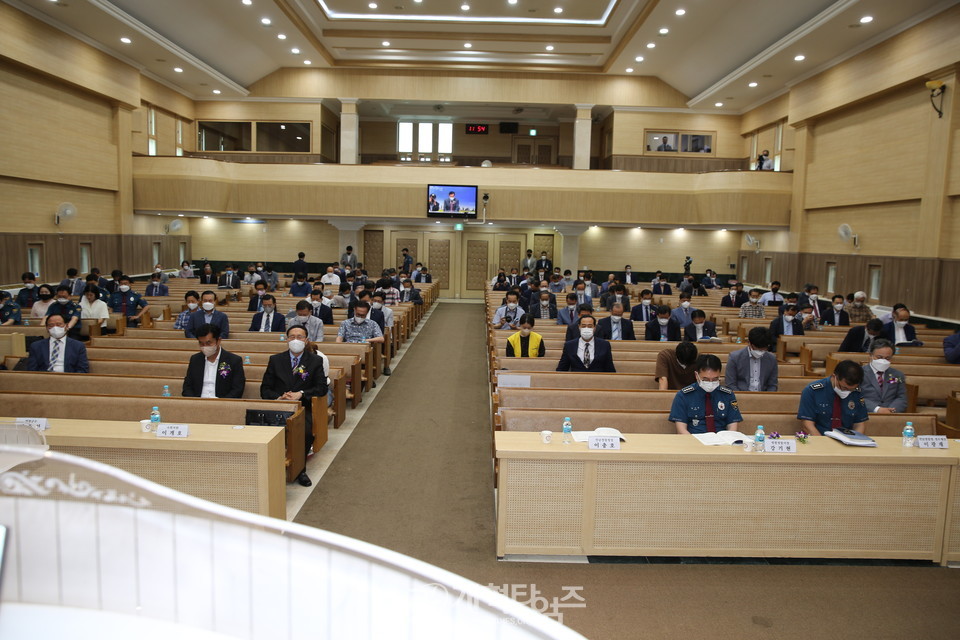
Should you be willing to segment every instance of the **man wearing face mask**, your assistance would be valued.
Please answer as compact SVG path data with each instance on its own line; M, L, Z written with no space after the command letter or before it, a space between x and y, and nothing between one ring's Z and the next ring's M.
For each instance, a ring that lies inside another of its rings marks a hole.
M562 354L556 370L561 371L616 372L609 342L603 339L595 337L595 319L591 316L586 316L580 319L580 337L565 342Z
M413 283L411 279L407 278L402 281L402 289L400 292L400 298L399 302L410 303L417 305L423 305L423 300L419 290L413 287Z
M769 330L763 327L753 327L748 334L748 344L746 348L731 352L728 358L724 382L727 387L734 391L751 391L774 392L778 390L778 366L776 356L768 350L771 343Z
M497 309L491 322L492 326L496 329L508 329L517 330L519 327L519 318L523 311L519 307L519 295L514 291L510 291L505 295L506 303Z
M772 281L770 287L770 291L764 292L760 298L760 304L766 306L779 306L783 304L785 300L782 294L780 294L781 283L778 281Z
M506 357L545 357L545 344L540 334L532 331L535 323L535 317L530 314L524 314L519 321L520 328L518 332L511 335L507 341L506 352Z
M217 277L214 273L210 264L205 264L202 268L200 276L200 285L213 286L217 284Z
M535 270L544 272L548 275L552 272L553 268L553 264L551 260L547 258L547 253L542 250L539 260L535 263Z
M81 315L81 311L80 306L72 301L70 297L71 296L70 287L63 285L57 286L57 297L47 309L47 315L60 315L67 320L67 330L71 337L76 338L80 338L79 326Z
M594 282L593 273L587 270L584 275L583 282L587 294L591 299L600 298L600 286Z
M251 292L250 299L248 303L247 311L252 312L257 312L262 310L262 300L266 293L266 283L262 281L258 281L254 286L254 290Z
M665 278L662 275L660 279L656 284L653 285L653 295L672 295L672 289Z
M16 300L21 309L27 309L33 306L34 303L39 300L39 297L34 274L30 272L24 272L21 277L23 284L23 288L17 293Z
M22 325L22 314L20 306L14 301L11 295L8 291L0 291L0 326Z
M169 274L165 273L160 263L157 263L154 268L154 274L158 274L161 284L167 285L169 281Z
M739 308L748 301L748 297L746 293L742 291L737 284L730 284L727 294L725 294L721 300L721 306L726 307Z
M317 316L313 315L314 308L311 301L303 300L297 302L295 309L286 315L286 329L296 326L303 326L310 342L322 342L324 338L323 323Z
M384 342L383 334L378 324L369 318L370 304L365 300L360 300L354 308L354 316L342 322L339 329L336 341L340 343L380 343Z
M685 328L692 323L692 313L697 309L691 306L691 295L688 291L679 295L680 305L671 311L671 318L677 322L681 328Z
M531 299L527 312L531 315L542 320L557 320L558 312L556 305L552 303L550 296L550 292L546 290L541 290L537 298Z
M200 309L191 314L188 324L184 331L185 337L192 338L196 338L196 333L202 325L211 324L217 326L220 330L221 337L224 339L229 339L229 320L227 315L220 311L216 310L217 297L215 292L208 290L201 295L201 302Z
M118 291L112 294L110 305L112 312L120 314L127 319L127 327L137 327L139 324L139 320L150 304L137 293L131 290L131 280L129 276L121 274L117 280L118 284Z
M306 349L308 336L303 326L293 325L287 328L287 350L270 356L260 387L261 398L271 400L275 399L300 401L305 411L305 451L308 455L314 440L313 430L312 399L326 397L328 388L323 366L323 359L311 350ZM312 483L304 468L298 476L296 481L303 486L311 486Z
M631 265L625 265L624 270L624 275L622 281L625 285L639 284L638 280L635 274L633 274Z
M869 418L865 402L859 389L864 377L864 369L856 362L849 360L839 362L832 375L807 386L801 394L797 417L805 431L812 433L815 428L821 435L833 429L851 429L864 434L865 423Z
M198 292L192 290L185 293L184 298L186 308L178 314L173 328L176 330L185 330L188 325L190 316L199 309L200 296Z
M798 303L802 310L804 305L809 303L812 308L812 313L818 325L821 321L821 317L829 304L819 299L819 289L817 285L813 284L806 284L804 290L799 296Z
M633 321L640 321L646 323L655 318L656 314L656 308L652 303L652 291L648 289L643 289L640 294L640 302L631 309L630 319Z
M605 309L610 310L613 304L617 302L621 303L625 311L631 310L629 295L625 285L619 283L610 287L608 291L601 299L601 304Z
M577 309L578 316L576 321L567 327L565 334L564 342L577 339L581 335L580 330L580 322L585 317L593 317L593 309L591 305L583 304L585 305L579 305Z
M276 300L274 296L270 294L264 294L261 299L262 303L261 311L254 314L248 332L285 332L285 319L283 315L276 311Z
M700 309L696 309L691 314L691 323L684 328L684 339L693 342L701 340L708 340L711 338L716 338L716 326L714 322L707 321L705 312Z
M904 344L914 346L921 346L924 344L917 339L915 327L909 323L911 312L904 306L893 312L893 321L884 325L882 336L896 345L900 345Z
M863 366L864 378L860 386L860 390L865 401L867 410L872 413L904 413L907 408L907 401L906 378L904 374L890 366L894 353L894 345L885 339L881 338L874 341L871 346L871 360Z
M775 348L780 335L805 335L805 330L799 308L795 305L789 304L784 306L782 315L770 322L769 331L773 348Z
M834 295L832 298L832 305L823 312L822 319L825 325L834 326L850 326L850 321L849 314L844 309L844 299L842 295Z
M307 298L312 290L312 283L307 282L307 276L305 272L297 272L294 277L294 281L290 284L289 296L297 298Z
M324 302L322 289L316 288L311 291L310 297L308 301L311 307L311 315L319 319L325 325L333 325L333 315L331 307Z
M883 327L883 323L877 318L873 318L864 325L852 327L847 333L838 350L841 352L862 352L866 353L870 352L873 342L882 337Z
M749 298L747 302L740 307L739 316L741 318L765 319L765 307L760 304L761 290L755 288L750 291Z
M241 279L237 273L236 265L228 265L221 276L218 281L218 289L240 289Z
M597 324L596 337L611 341L630 340L636 340L633 324L629 319L624 317L624 305L620 302L615 302L612 306L610 316L600 319Z
M60 315L50 315L45 318L45 325L49 336L49 340L36 340L29 346L26 370L31 371L42 371L76 373L89 373L89 367L86 349L82 342L67 337L66 320Z
M169 287L161 282L160 274L154 273L151 277L151 281L147 286L145 290L145 296L169 296Z
M191 356L183 384L182 397L219 398L242 398L245 386L245 376L241 357L222 349L220 331L218 327L211 325L203 325L197 331L197 338L200 352Z
M662 342L669 341L680 341L682 335L680 326L677 321L671 317L671 308L666 305L662 305L656 308L656 317L645 325L645 340Z
M696 345L690 342L681 342L673 349L664 349L658 353L656 363L654 380L657 384L659 390L679 390L696 382L696 366L698 355L698 350Z
M566 306L557 310L557 325L570 325L576 323L578 318L577 305L577 294L571 293L566 295Z
M726 430L737 430L742 419L735 393L730 389L720 385L721 363L719 358L712 353L699 356L696 365L696 383L682 388L675 396L668 420L674 423L678 434L688 434L714 432Z
M866 302L867 297L864 291L859 291L854 293L852 304L847 309L850 321L852 325L863 324L874 318L874 315Z

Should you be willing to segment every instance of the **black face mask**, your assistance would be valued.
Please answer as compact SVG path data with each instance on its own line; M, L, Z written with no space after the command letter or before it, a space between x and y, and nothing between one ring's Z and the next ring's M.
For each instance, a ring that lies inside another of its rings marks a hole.
M49 293L40 293L39 296L40 299L45 301L53 298L53 295Z

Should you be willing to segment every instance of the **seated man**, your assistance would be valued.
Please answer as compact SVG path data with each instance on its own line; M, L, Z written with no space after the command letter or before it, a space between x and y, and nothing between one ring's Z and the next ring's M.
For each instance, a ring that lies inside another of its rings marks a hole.
M21 309L26 309L32 307L35 302L39 300L39 294L36 283L34 274L30 272L23 272L22 279L23 286L17 294L16 298L16 302Z
M643 289L640 294L640 302L631 309L630 319L633 321L640 321L646 323L654 319L656 315L656 308L652 303L652 292L648 289Z
M262 302L262 310L254 315L248 330L250 332L285 332L285 319L283 315L276 311L276 300L274 296L270 294L264 294L260 299Z
M306 298L312 290L312 284L307 282L307 277L306 273L301 272L295 274L294 282L290 285L289 293L291 297L300 298Z
M593 317L593 307L589 304L583 304L578 307L578 318L572 325L568 325L565 335L564 342L576 339L580 336L580 320L585 317Z
M196 332L202 326L206 324L212 324L217 326L220 330L222 339L229 339L229 317L224 313L215 309L217 300L217 296L215 292L208 290L202 293L201 298L201 309L191 314L189 321L184 331L185 337L192 338L196 337Z
M909 324L911 312L904 306L893 313L893 321L884 325L882 336L896 345L905 344L915 346L921 346L924 344L917 339L915 326Z
M742 419L734 391L720 385L721 361L715 354L704 354L698 358L696 366L696 383L683 388L676 394L668 420L674 422L678 434L688 434L714 432L725 430L737 430Z
M0 290L0 326L21 325L22 321L21 307L14 301L10 293L4 290Z
M880 338L883 331L883 323L877 318L872 318L864 325L852 327L847 333L842 342L838 350L842 352L870 352L871 346L876 339Z
M567 341L564 345L562 354L556 370L561 371L589 371L616 372L609 343L605 340L594 337L595 325L595 319L591 316L586 316L580 319L580 337Z
M432 276L429 272L428 267L421 267L418 273L412 278L414 282L419 283L432 283Z
M262 311L262 300L267 292L267 283L261 279L254 284L254 288L248 304L247 311L252 312L258 312Z
M669 306L665 305L660 305L656 311L657 315L655 319L648 322L645 329L645 341L681 341L681 329L678 322L671 317L671 310Z
M812 434L815 428L821 435L833 429L852 429L863 434L868 415L865 401L859 389L864 377L864 369L857 363L849 359L839 362L831 376L810 384L801 393L797 417L805 431Z
M507 341L506 352L506 357L544 357L545 353L545 344L541 335L532 331L535 323L535 317L530 314L524 314L519 321L520 328L518 332L511 335Z
M118 290L112 294L110 303L111 311L120 314L127 319L127 327L137 327L139 324L139 320L150 304L137 293L131 290L131 280L129 276L121 274L118 279Z
M496 329L506 329L517 330L519 326L519 319L523 312L519 308L519 294L514 291L508 291L505 297L507 303L496 310L491 324Z
M578 305L589 304L592 306L592 297L591 293L588 289L586 283L582 279L574 282L573 292L576 297Z
M568 325L575 324L578 318L577 301L577 294L571 293L566 296L567 306L557 311L557 325Z
M610 316L601 319L597 324L596 336L599 338L618 341L623 340L636 340L633 324L628 318L624 318L624 305L620 302L615 302L612 307Z
M653 295L672 295L672 289L664 276L661 276L656 284L653 285Z
M241 357L222 349L221 344L220 329L213 325L202 325L196 333L200 351L191 356L183 383L182 397L219 398L242 398L245 386L245 376Z
M691 294L688 292L684 292L679 295L680 305L671 312L671 318L677 321L677 322L683 330L692 323L692 313L697 309L691 306Z
M219 289L240 289L241 279L237 274L233 266L228 265L219 279L217 284Z
M906 378L903 373L890 367L895 350L894 345L885 339L880 338L873 341L871 348L871 361L863 365L864 379L859 388L865 401L867 410L873 413L904 413L907 409L908 403L907 399Z
M154 268L154 274L158 275L161 283L167 286L169 279L169 274L165 273L163 269L162 264L157 263Z
M730 284L729 287L728 294L721 299L721 306L724 307L738 308L748 301L746 295L742 293L742 292L737 284Z
M317 316L313 315L313 308L311 302L305 300L299 300L292 315L288 315L286 319L286 327L287 333L293 327L299 326L303 327L307 335L307 339L311 342L322 342L324 338L323 323Z
M629 293L624 285L619 283L611 287L611 288L602 300L602 306L609 311L614 303L619 302L622 304L625 312L631 309Z
M944 338L943 343L944 356L948 363L953 364L960 364L960 329L958 332Z
M262 274L256 270L255 264L250 263L252 264L248 264L247 273L243 277L243 283L250 285L254 285L258 282L262 280Z
M750 290L749 298L747 302L740 306L739 318L752 318L761 319L765 318L765 306L760 304L761 289L754 289Z
M312 399L316 397L325 398L328 390L321 357L306 348L308 337L304 326L296 325L287 328L287 350L270 356L260 387L260 398L271 400L275 399L300 401L304 408L306 416L305 427L305 451L308 455L314 440L313 432ZM311 486L312 483L304 468L297 477L297 482L303 486Z
M337 343L380 343L384 342L383 334L378 324L369 318L370 304L365 300L360 300L354 307L354 316L342 322L336 339Z
M854 325L866 323L875 317L866 301L868 296L862 291L858 291L853 294L853 302L847 309L850 321Z
M556 305L551 303L550 292L546 290L541 289L538 299L532 300L528 309L528 314L543 320L553 320L557 319L558 311Z
M47 309L46 315L59 315L67 319L67 329L71 337L79 339L80 335L80 329L79 325L82 313L79 304L72 302L70 288L68 285L59 285L57 288L57 296Z
M659 352L657 357L654 380L658 385L658 390L678 390L696 382L696 364L698 356L698 350L695 344L688 342L681 342L673 349L665 349Z
M423 305L423 300L419 290L413 287L413 283L411 279L407 278L402 281L402 289L400 292L400 298L399 302L412 303L416 305Z
M323 295L323 290L319 288L314 288L311 292L309 302L311 309L311 315L317 318L325 325L333 325L333 317L332 308L325 301Z
M780 281L772 281L770 287L770 291L763 293L760 298L760 304L766 306L773 306L782 305L785 301L783 296L779 293L781 285Z
M180 312L177 317L173 328L176 330L186 330L189 323L190 316L199 308L200 295L197 291L190 290L184 294L185 303L187 308Z
M728 357L727 366L724 382L727 387L734 391L757 391L774 392L778 390L778 365L776 356L768 350L771 344L769 330L763 327L753 327L748 334L748 347L731 352Z
M37 340L30 344L26 366L26 371L43 371L77 373L89 373L89 367L86 348L83 343L67 336L66 320L61 315L50 315L45 318L45 325L49 336L48 340Z
M787 307L792 305L797 307L799 311L799 294L795 292L790 292L785 295L785 300L783 304L779 307L778 311L778 315L783 315Z
M804 331L818 330L819 322L818 317L815 312L816 307L813 302L807 302L800 305L798 317L800 318L802 327Z
M691 312L691 323L684 328L684 339L691 341L708 340L711 338L716 338L716 326L714 322L707 321L705 311L698 309Z
M850 326L851 322L848 312L844 310L845 306L843 296L838 294L832 297L832 305L823 312L822 316L822 320L825 326Z
M169 296L169 290L168 285L161 283L161 273L156 272L151 275L151 280L145 290L145 296L149 297L158 296Z

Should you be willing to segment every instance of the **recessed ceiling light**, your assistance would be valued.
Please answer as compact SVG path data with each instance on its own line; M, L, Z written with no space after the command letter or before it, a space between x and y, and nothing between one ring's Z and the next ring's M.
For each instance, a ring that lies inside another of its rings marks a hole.
M305 60L304 59L303 64L308 65L312 64L312 61L310 60Z
M518 0L508 0L508 4L515 5L517 4ZM417 1L422 1L420 0L414 0Z
M212 92L212 93L217 95L221 94L221 91L217 89L214 89Z
M442 223L438 220L439 221L435 221L435 224L440 224Z
M861 18L860 19L860 23L863 24L867 24L873 21L874 17L868 15Z
M204 215L203 218L204 219L209 219L209 216L208 215Z
M120 41L125 44L129 44L133 41L129 38L127 37L124 37L120 38Z
M174 69L173 70L178 73L182 73L183 71L183 69L179 67L174 67Z
M414 2L418 4L423 2L421 1L423 0L414 0Z
M242 4L249 6L252 5L252 0L242 0Z
M656 44L652 42L648 43L647 43L646 47L649 49L652 49L656 47Z
M554 13L559 14L563 13L563 8L561 7L557 7L554 9Z
M751 82L747 85L752 88L759 86L758 85L758 83L756 82Z
M472 44L468 42L469 43L464 43L464 48L472 48Z
M296 136L297 141L298 140L302 140L302 136Z
M686 11L685 10L681 8L676 10L675 13L677 16L681 16L685 15Z
M642 56L636 56L635 59L636 62L642 62L644 61L644 57Z
M178 214L178 217L184 217L184 214Z
M728 230L725 228L721 228L720 230L721 232L725 232Z
M280 34L277 34L277 38L281 40L284 40L288 37L284 34L282 33L278 33Z
M659 33L662 35L665 35L669 33L669 29L665 27L659 29Z
M371 9L377 9L378 7L377 3L373 2L372 2L368 4L368 7Z
M552 45L548 45L544 48L548 51L552 51L554 50L554 46Z
M281 130L285 130L286 128L287 127L283 124L281 124L280 127Z
M796 55L794 58L795 61L801 61L805 60L805 56L803 55Z
M265 18L261 18L260 22L265 26L268 26L272 24L272 20L267 17L263 17Z
M382 41L382 46L386 47L390 46L391 43L388 41Z
M634 71L634 69L629 67L625 69L626 74L627 73L633 73Z
M715 103L715 107L722 107L724 103L720 102L716 102L718 103Z
M469 11L470 9L470 5L466 3L465 3L460 6L462 11Z
M300 49L298 48L292 48L291 51L292 54L298 54L300 53Z

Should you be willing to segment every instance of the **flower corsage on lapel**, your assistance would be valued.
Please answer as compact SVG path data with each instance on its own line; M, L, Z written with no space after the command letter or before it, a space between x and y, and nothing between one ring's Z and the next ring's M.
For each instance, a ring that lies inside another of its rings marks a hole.
M299 377L301 380L306 381L309 377L309 373L303 365L299 365L293 372L294 375Z
M232 370L228 362L221 362L219 366L218 373L221 377L225 379L230 376Z

